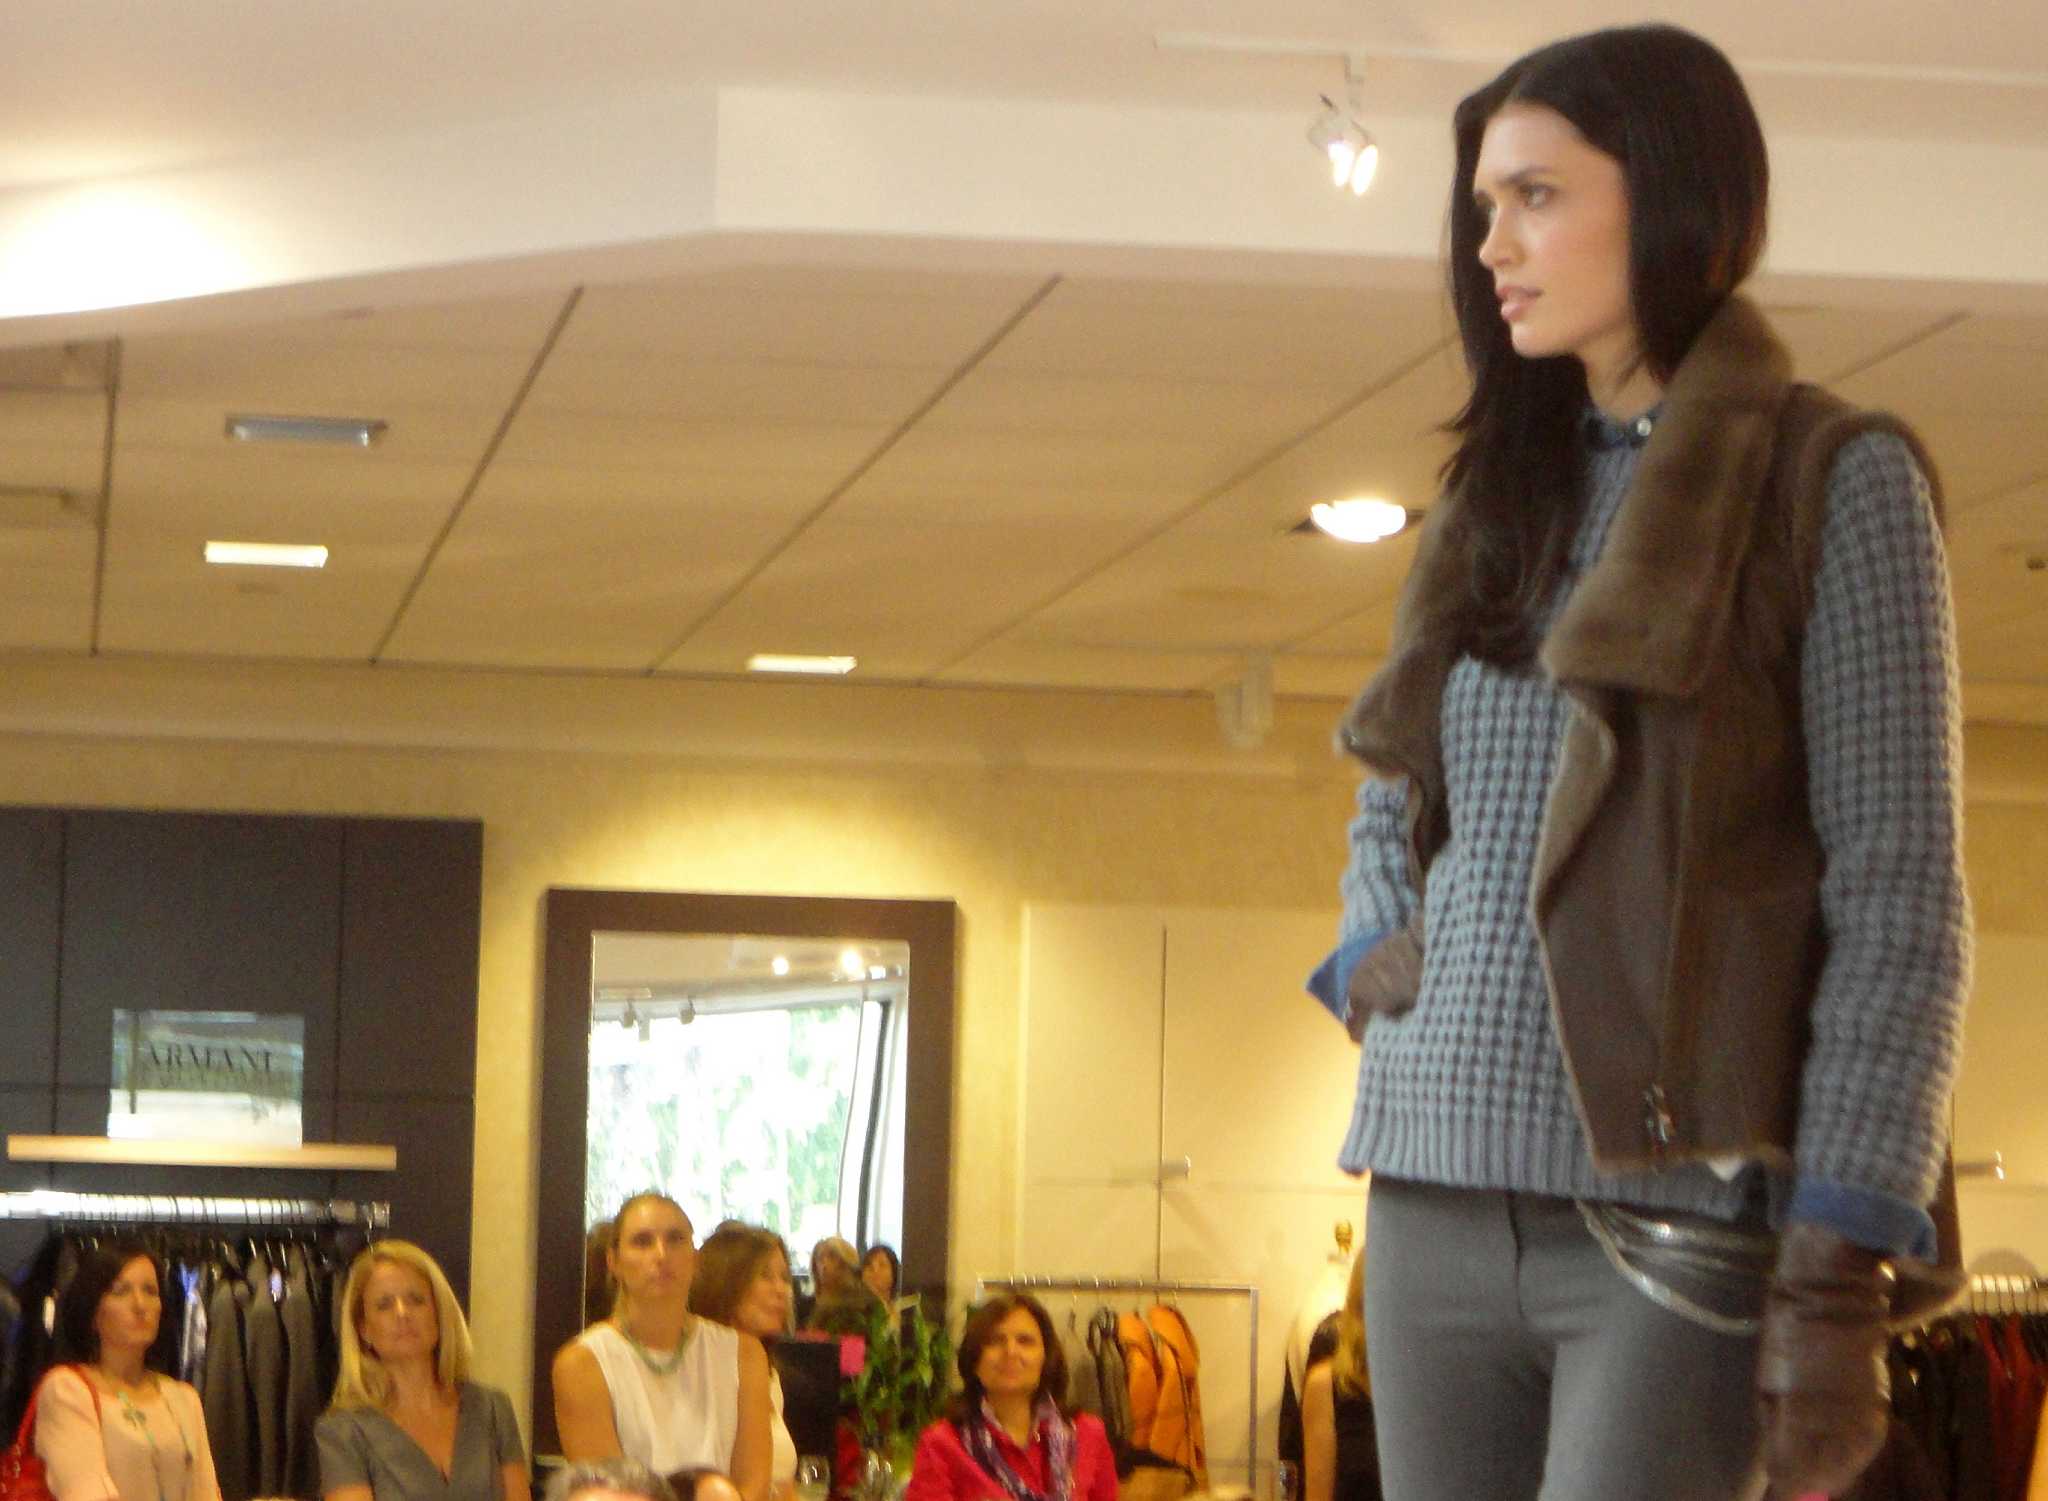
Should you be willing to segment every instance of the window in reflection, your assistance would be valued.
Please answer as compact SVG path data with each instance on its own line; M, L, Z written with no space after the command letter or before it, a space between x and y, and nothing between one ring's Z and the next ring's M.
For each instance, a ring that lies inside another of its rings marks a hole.
M801 1266L818 1238L840 1234L860 1244L900 1240L902 1133L908 944L752 935L603 934L594 935L585 1223L604 1222L631 1193L657 1187L687 1207L703 1236L721 1219L736 1218L781 1233Z

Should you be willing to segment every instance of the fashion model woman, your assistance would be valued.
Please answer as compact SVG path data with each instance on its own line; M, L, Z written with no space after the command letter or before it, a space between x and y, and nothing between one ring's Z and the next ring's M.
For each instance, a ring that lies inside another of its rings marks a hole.
M789 1334L792 1320L793 1286L786 1246L779 1236L762 1229L730 1223L720 1226L701 1248L689 1297L691 1313L738 1330L767 1344ZM771 1361L767 1375L770 1408L771 1496L793 1496L798 1455L784 1416L784 1394L779 1374Z
M1382 1472L1389 1498L1687 1499L1843 1490L1883 1439L1885 1318L1934 1306L1954 1285L1935 1226L1969 949L1959 853L1958 702L1951 616L1932 467L1909 431L1796 383L1764 314L1737 292L1764 244L1769 167L1757 117L1728 59L1687 31L1646 25L1574 37L1521 58L1458 107L1447 270L1472 389L1397 612L1392 653L1348 714L1342 736L1370 770L1352 826L1341 945L1315 986L1364 1043L1344 1165L1372 1173L1365 1315Z
M920 1436L904 1501L1116 1501L1118 1484L1114 1461L1101 1420L1088 1413L1069 1414L1065 1408L1067 1371L1050 1316L1036 1300L1024 1295L998 1295L969 1312L956 1358L963 1388L947 1418L933 1424Z
M340 1325L340 1368L332 1403L315 1428L325 1501L528 1501L529 1478L516 1419L505 1393L469 1380L472 1347L465 1319L445 1275L428 1252L406 1241L384 1239L356 1256L345 1284Z
M616 1290L612 1314L565 1344L553 1360L552 1381L557 1428L565 1457L573 1462L625 1455L672 1479L680 1494L715 1492L728 1480L744 1501L766 1501L771 1460L767 1358L758 1338L696 1317L687 1306L697 1258L691 1222L679 1205L664 1195L649 1193L630 1198L619 1211L607 1266Z
M45 1464L48 1486L58 1501L221 1501L198 1393L187 1384L147 1368L146 1357L157 1337L162 1310L160 1265L140 1243L116 1241L86 1251L58 1303L59 1355L74 1363L53 1368L36 1393L35 1451Z

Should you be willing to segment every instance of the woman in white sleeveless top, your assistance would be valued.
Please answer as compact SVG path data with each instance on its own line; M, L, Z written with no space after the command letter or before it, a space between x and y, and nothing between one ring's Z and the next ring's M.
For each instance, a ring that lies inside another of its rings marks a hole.
M707 1501L713 1492L699 1484L706 1471L729 1478L741 1501L767 1501L770 1473L768 1362L759 1339L693 1316L686 1307L696 1261L692 1226L679 1205L659 1194L642 1194L627 1201L614 1222L615 1238L606 1262L617 1291L612 1315L566 1343L553 1360L552 1379L557 1428L564 1455L573 1462L625 1455L673 1478Z

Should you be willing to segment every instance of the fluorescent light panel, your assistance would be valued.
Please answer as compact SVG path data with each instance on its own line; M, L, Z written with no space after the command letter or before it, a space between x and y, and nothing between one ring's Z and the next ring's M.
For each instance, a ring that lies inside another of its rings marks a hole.
M381 438L389 426L383 419L264 415L231 415L226 420L226 436L239 441L322 443L367 448Z
M316 569L325 567L329 553L327 546L208 540L204 546L204 557L209 564L305 568Z
M844 675L853 671L858 661L854 656L823 656L767 653L756 653L747 660L748 671L771 673L826 675Z

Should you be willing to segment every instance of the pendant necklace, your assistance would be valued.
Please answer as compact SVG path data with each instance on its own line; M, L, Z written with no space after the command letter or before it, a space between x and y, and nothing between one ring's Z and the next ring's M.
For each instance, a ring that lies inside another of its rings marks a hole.
M158 1501L168 1501L161 1468L161 1457L147 1417L135 1404L125 1390L117 1390L115 1395L122 1409L124 1420L140 1432L150 1452L152 1472L157 1480ZM184 1451L184 1465L189 1472L194 1462L194 1454L183 1426L169 1400L164 1397L166 1410L178 1432Z
M688 1330L683 1331L674 1350L663 1356L658 1356L632 1334L623 1321L615 1320L614 1325L645 1366L658 1377L674 1374L680 1368L688 1343Z

